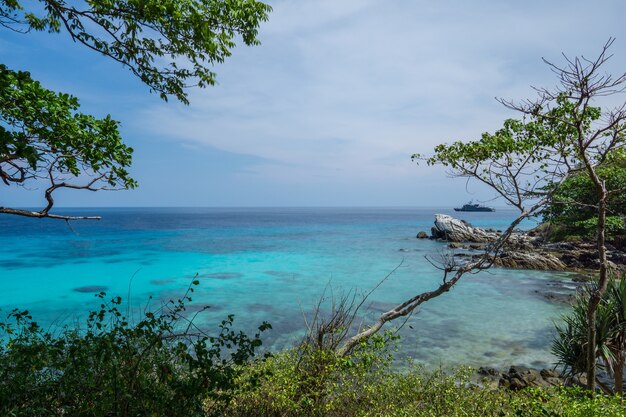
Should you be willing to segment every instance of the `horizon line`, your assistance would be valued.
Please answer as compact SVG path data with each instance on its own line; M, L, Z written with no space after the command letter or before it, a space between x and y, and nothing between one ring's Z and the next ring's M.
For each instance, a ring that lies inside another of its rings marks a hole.
M221 206L180 205L166 205L160 206L156 205L152 206L151 205L113 206L90 206L55 206L52 210L77 209L119 209L142 208L164 209L165 208L195 208L200 209L204 208L219 209L242 209L247 208L251 209L268 208L275 208L279 209L290 208L388 208L409 209L413 208L444 209L454 209L453 205L448 206L434 205L344 205L284 205L280 206L276 205L243 205ZM38 210L40 207L28 206L17 207L19 209ZM512 206L490 206L501 209L514 209Z

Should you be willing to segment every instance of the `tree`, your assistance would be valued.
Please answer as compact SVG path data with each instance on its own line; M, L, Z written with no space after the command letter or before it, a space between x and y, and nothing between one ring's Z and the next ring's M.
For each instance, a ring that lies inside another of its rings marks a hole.
M593 203L597 218L597 241L600 267L598 285L593 291L589 300L587 319L589 346L595 346L595 311L607 285L609 263L606 256L605 230L608 199L626 191L626 187L608 188L606 180L598 170L614 152L622 152L626 145L626 103L604 113L596 104L599 99L622 92L626 87L626 73L615 77L600 72L610 56L607 52L615 40L609 39L596 59L590 60L583 57L571 59L565 56L565 66L561 67L544 60L557 76L559 84L555 90L537 89L538 99L518 103L500 100L504 105L523 114L523 120L506 119L503 128L493 133L485 133L479 140L438 145L431 156L413 155L414 159L424 161L430 165L442 165L448 168L453 176L470 178L485 184L507 203L519 211L519 215L503 233L489 245L481 256L464 263L458 263L452 258L445 258L440 265L443 275L442 283L435 290L415 295L379 316L377 320L346 341L339 352L346 353L380 330L387 322L410 315L421 304L448 291L466 274L489 268L510 239L514 229L525 218L538 214L546 207L568 178L584 172L591 178L595 192ZM590 348L586 363L588 387L593 390L596 378L595 352Z
M171 95L188 104L185 88L192 85L203 87L215 84L217 75L211 70L212 65L222 62L231 55L231 50L235 45L235 37L240 35L245 45L258 45L257 33L260 23L267 20L272 7L255 0L87 0L80 1L46 0L25 3L19 0L0 0L0 25L12 30L25 33L32 30L58 33L64 31L75 41L122 64L164 99Z
M606 254L606 226L607 206L609 199L626 191L624 184L617 184L615 188L608 188L602 168L613 154L622 152L626 144L626 103L604 113L596 104L602 98L623 92L626 87L626 72L616 77L602 73L603 66L611 56L607 53L615 39L609 39L596 59L590 60L583 57L569 58L565 55L565 66L559 66L544 60L560 81L554 90L537 89L538 99L518 102L499 100L506 106L523 114L525 118L521 121L507 120L503 129L494 135L484 134L481 140L467 143L457 142L451 145L440 145L428 163L449 166L455 175L476 179L492 188L510 204L524 212L524 203L538 200L542 208L552 201L567 180L583 173L591 179L594 191L592 201L571 203L593 208L597 219L597 234L598 258L600 266L598 284L590 297L587 313L589 346L596 346L596 309L606 289L609 264ZM595 350L589 349L586 363L588 388L593 390L596 379Z
M614 76L602 72L603 66L611 56L608 51L615 39L609 39L596 59L590 60L584 57L567 58L564 67L545 61L556 74L559 80L559 85L555 90L538 89L539 96L537 100L518 103L502 101L506 106L553 128L558 138L564 132L563 140L557 141L551 155L545 154L546 160L537 167L542 171L563 178L545 192L553 196L560 185L568 177L584 171L589 176L595 190L593 205L596 209L598 258L600 267L597 287L591 292L587 313L588 338L587 343L589 347L596 347L596 311L608 285L609 264L606 252L606 224L608 205L610 198L626 191L626 186L620 184L615 188L609 188L600 168L614 152L622 152L626 146L626 101L609 111L602 111L596 104L599 99L621 93L626 89L626 73ZM591 348L587 350L586 370L588 389L593 390L596 382L596 352Z
M129 175L126 169L131 163L132 148L123 144L118 129L118 123L109 116L100 119L77 112L79 104L75 97L45 89L26 72L15 72L0 64L0 179L8 186L14 184L23 186L32 181L45 181L49 183L44 195L48 205L39 211L0 207L0 213L38 217L61 218L66 220L98 217L76 217L56 215L49 213L54 204L54 192L61 188L79 189L94 191L103 189L134 188L136 183Z
M36 2L23 2L19 0L0 0L0 27L22 33L34 31L67 32L71 39L122 64L165 100L172 95L183 103L188 104L186 88L193 85L203 87L216 83L212 65L223 62L229 56L238 36L248 45L258 45L257 33L260 23L267 20L271 7L255 0L118 0L92 1L40 0ZM99 219L99 217L75 217L50 214L54 202L53 193L60 188L91 190L134 188L136 183L125 170L130 166L132 150L121 142L117 121L108 116L101 119L79 113L78 100L74 97L45 89L26 72L17 72L0 65L0 179L6 186L23 185L36 181L46 181L48 185L44 195L48 204L38 212L0 206L0 213L64 219Z
M623 394L623 374L626 361L626 274L619 278L615 277L609 281L608 285L596 312L596 344L593 350L599 364L614 378L614 391L604 384L600 385L605 392ZM558 364L563 366L570 375L576 375L585 371L588 352L587 335L587 312L590 298L595 290L596 282L592 284L579 294L570 313L562 316L562 323L556 325L557 334L552 344L552 351L558 359Z

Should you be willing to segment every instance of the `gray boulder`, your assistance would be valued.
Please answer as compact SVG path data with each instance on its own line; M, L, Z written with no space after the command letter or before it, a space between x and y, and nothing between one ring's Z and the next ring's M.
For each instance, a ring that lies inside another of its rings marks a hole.
M427 233L423 231L420 231L416 236L416 238L421 239L425 239L429 237Z
M558 385L563 385L563 381L560 377L558 373L545 369L540 371L535 369L518 366L512 366L507 373L504 373L500 379L499 386L514 390L520 390L529 387L548 387Z
M450 216L436 213L434 227L430 230L433 238L446 240L452 242L462 242L485 243L494 241L497 236L493 233L488 233L481 229L473 227L468 223Z

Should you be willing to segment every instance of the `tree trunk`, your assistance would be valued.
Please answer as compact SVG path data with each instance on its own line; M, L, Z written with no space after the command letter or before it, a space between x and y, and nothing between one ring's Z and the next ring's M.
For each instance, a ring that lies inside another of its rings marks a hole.
M618 360L614 371L615 393L622 395L623 393L623 380L624 364L625 360L623 352L620 352L617 360Z
M596 344L597 340L596 329L596 310L606 290L608 282L608 263L606 253L606 241L605 230L607 197L607 193L604 181L597 182L597 188L599 199L598 221L597 236L598 256L600 267L598 285L590 297L587 315L588 336L587 343L587 367L586 371L587 381L587 388L592 391L595 391L596 371ZM595 179L599 179L596 175Z

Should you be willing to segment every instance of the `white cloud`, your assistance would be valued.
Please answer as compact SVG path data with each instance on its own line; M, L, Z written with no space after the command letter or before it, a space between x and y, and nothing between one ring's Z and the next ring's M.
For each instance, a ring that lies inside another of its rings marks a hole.
M626 10L622 3L609 1L610 7L622 11L607 16L601 8L575 7L572 2L440 2L291 0L271 2L274 8L270 21L261 30L262 47L239 47L229 62L217 68L221 85L208 90L192 90L190 107L158 103L139 114L138 124L173 140L189 144L214 147L231 153L252 155L265 160L241 175L253 175L273 183L299 183L322 184L330 178L337 184L351 185L361 181L416 181L418 176L442 176L441 172L415 168L409 159L412 152L427 152L438 142L474 137L483 131L497 129L503 118L515 116L493 100L493 96L526 97L532 95L529 84L550 85L554 83L550 73L539 59L543 56L558 60L560 52L594 54L609 36L618 36L616 60L624 69L626 32L619 18Z

